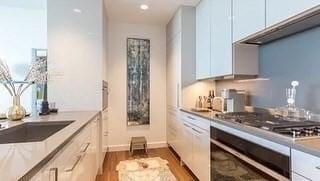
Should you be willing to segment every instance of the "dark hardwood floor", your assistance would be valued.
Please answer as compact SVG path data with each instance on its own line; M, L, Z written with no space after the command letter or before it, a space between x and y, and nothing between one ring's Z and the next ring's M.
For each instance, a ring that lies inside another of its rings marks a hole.
M116 152L109 152L106 156L103 167L103 175L97 177L96 181L118 181L118 174L116 170L116 166L120 161L129 160L137 158L154 157L160 157L168 161L171 172L174 174L178 181L192 181L196 180L196 179L188 169L184 167L180 166L179 160L177 158L171 151L169 148L159 148L157 149L149 149L148 151L148 155L144 155L143 153L139 153L137 154L133 157L129 155L128 151Z

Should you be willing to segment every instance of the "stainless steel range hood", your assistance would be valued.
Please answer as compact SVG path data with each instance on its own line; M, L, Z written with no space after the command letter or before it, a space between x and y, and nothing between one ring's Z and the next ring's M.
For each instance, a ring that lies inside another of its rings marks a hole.
M251 44L262 45L294 34L313 28L320 26L320 5L319 5L315 7L295 16L288 19L270 27L265 29L264 30L254 34L244 39L239 41L240 43Z

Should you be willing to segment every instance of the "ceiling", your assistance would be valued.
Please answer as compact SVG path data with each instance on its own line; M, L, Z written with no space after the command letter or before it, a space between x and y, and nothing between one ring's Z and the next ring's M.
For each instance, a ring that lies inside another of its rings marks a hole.
M132 23L151 24L166 25L174 13L180 5L195 6L201 0L105 0L105 4L107 9L108 18L112 21L118 21ZM149 9L145 11L140 9L140 4L145 4L149 6Z
M46 6L47 0L0 0L0 6L9 7L21 8L30 9L46 9Z

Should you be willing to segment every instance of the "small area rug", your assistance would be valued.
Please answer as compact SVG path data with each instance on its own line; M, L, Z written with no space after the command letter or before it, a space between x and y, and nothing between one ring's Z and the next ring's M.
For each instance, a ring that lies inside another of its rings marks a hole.
M119 181L176 181L175 177L170 170L168 166L168 161L164 160L159 157L154 157L156 158L137 159L133 160L122 161L117 165L117 169L119 176Z

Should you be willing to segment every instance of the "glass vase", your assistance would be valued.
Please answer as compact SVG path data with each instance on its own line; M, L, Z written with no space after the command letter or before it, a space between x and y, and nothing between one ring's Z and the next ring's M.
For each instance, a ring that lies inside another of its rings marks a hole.
M13 105L8 109L7 114L7 118L12 121L18 121L23 119L26 115L26 111L24 107L22 105L21 107L20 100L20 95L16 96L13 96Z

